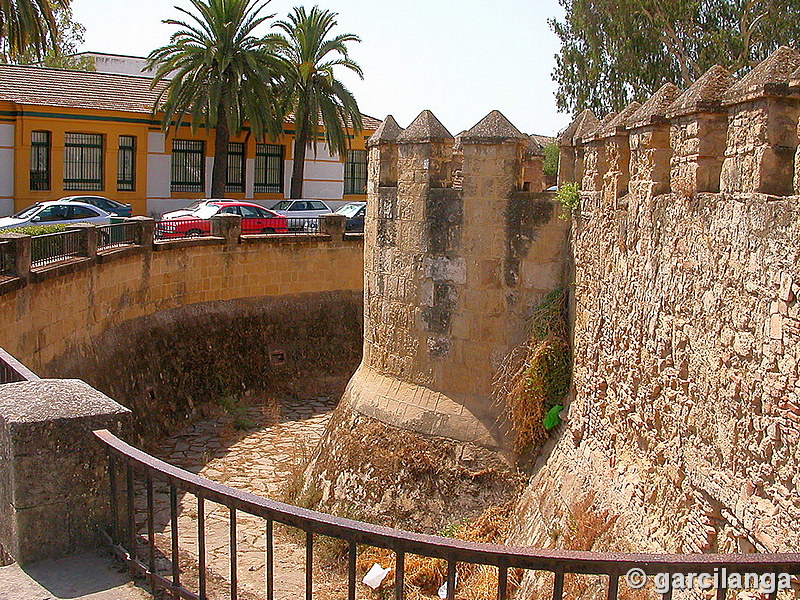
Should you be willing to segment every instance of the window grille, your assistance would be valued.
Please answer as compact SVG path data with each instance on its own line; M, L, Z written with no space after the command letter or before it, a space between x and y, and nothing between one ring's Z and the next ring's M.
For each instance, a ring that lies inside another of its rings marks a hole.
M203 192L205 188L204 184L205 172L205 143L201 140L177 140L173 140L171 170L171 192Z
M64 151L64 190L71 191L103 191L103 134L66 133Z
M227 178L225 189L226 193L244 193L245 171L245 143L230 142L228 146Z
M284 171L283 167L284 161L284 157L283 146L271 144L256 144L255 169L255 184L254 191L257 193L282 193L284 184Z
M135 136L119 136L118 164L117 175L117 187L118 191L133 191L135 188L135 162L136 140Z
M367 153L363 150L347 150L344 173L344 194L357 194L361 195L366 193L367 167Z
M31 138L30 169L30 190L50 190L50 166L51 144L51 131L31 131Z

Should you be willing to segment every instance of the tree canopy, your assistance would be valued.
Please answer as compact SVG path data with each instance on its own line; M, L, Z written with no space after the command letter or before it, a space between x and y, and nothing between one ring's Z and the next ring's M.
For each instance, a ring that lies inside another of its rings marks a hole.
M337 24L337 13L315 7L308 11L302 7L295 7L287 19L275 23L285 34L285 43L281 48L281 54L288 65L284 93L287 109L293 113L295 124L294 161L290 194L292 198L302 197L305 152L318 138L322 123L327 147L344 158L349 146L346 130L349 126L355 134L362 130L362 118L355 98L342 82L336 78L336 70L347 69L362 77L361 67L349 57L347 44L360 42L360 37L348 33L329 36L332 30Z
M76 56L80 47L84 42L85 27L73 19L72 9L68 6L63 6L53 3L52 12L55 22L54 36L51 44L42 54L33 47L28 47L21 53L13 57L7 57L8 60L22 64L29 64L36 63L47 67L88 71L96 70L93 58Z
M169 19L163 22L180 27L171 37L169 44L153 51L149 56L148 66L157 68L153 86L166 82L153 110L163 110L162 129L178 128L189 117L193 129L202 125L215 129L215 148L211 190L212 197L223 198L227 176L228 145L231 134L238 134L243 128L246 120L255 138L276 137L282 130L283 116L278 107L275 84L284 63L277 57L277 49L283 39L276 34L256 35L255 30L274 15L261 14L268 1L250 0L191 0L192 10L174 7L188 17L184 21Z
M720 64L737 74L747 70L765 58L781 44L794 45L800 34L800 3L796 0L559 0L566 12L565 20L550 19L550 25L562 42L553 76L558 86L556 97L559 109L576 113L587 107L599 113L619 110L632 100L644 100L667 81L686 88L714 64Z
M43 56L47 50L53 48L57 34L57 22L54 13L54 9L67 7L70 0L0 0L0 57L4 61L13 60L27 52L39 57Z

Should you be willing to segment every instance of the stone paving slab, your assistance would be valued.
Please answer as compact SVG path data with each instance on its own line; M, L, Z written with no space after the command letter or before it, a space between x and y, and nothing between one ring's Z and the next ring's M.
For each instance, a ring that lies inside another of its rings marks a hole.
M132 583L128 574L111 556L92 553L83 553L56 560L43 561L22 567L18 564L0 567L0 600L153 600L151 594Z

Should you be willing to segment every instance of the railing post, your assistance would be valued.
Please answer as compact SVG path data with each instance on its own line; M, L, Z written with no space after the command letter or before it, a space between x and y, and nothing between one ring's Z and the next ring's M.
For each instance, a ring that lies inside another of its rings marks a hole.
M31 236L17 233L9 232L0 234L0 241L9 242L12 247L14 259L14 272L15 276L23 279L28 279L30 275L31 265Z
M153 218L144 216L135 216L126 220L127 223L134 223L138 230L136 238L138 245L151 249L153 246L155 238L155 221Z
M332 214L325 214L320 216L320 233L330 235L332 240L342 240L345 232L346 217L344 215L331 213Z
M220 237L225 239L226 245L235 245L239 243L239 239L242 231L241 222L242 218L238 215L228 213L211 216L211 235L215 237Z
M91 432L97 429L118 430L131 412L81 380L38 380L0 385L0 436L3 451L0 457L0 533L0 544L21 564L59 557L83 550L102 546L97 525L107 527L110 521L109 479L104 449Z
M95 225L87 223L77 223L68 227L66 231L80 231L84 253L84 256L91 258L96 258L98 246L98 236L99 230Z

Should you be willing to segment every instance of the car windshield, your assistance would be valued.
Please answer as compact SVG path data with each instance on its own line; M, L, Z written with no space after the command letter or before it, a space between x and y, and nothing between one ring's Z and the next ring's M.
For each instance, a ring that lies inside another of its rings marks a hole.
M192 212L191 216L195 218L202 219L207 219L215 215L222 208L218 205L205 205Z
M348 204L339 208L335 213L346 216L346 218L353 218L359 211L363 205L361 204Z
M291 205L293 201L285 200L277 203L270 208L273 210L284 210L288 209Z
M33 216L37 212L41 209L41 205L37 204L25 209L13 215L12 214L12 218L23 219L27 219Z

